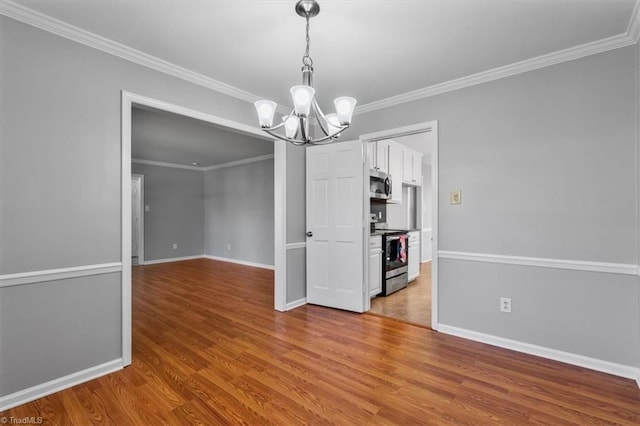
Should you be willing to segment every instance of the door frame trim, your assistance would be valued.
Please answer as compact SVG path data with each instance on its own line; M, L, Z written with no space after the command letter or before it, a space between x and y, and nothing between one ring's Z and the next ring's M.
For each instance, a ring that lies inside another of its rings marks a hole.
M425 122L401 127L365 134L360 136L360 140L366 143L391 138L429 132L433 132L435 136L435 140L432 152L432 183L433 187L432 194L432 221L431 225L432 231L432 270L431 299L432 307L431 329L438 330L438 220L439 213L438 204L438 195L439 191L438 178L439 174L438 169L438 148L439 142L438 121L436 120ZM369 233L365 233L366 237L366 248L369 244ZM365 285L368 291L368 281Z
M144 205L144 175L132 173L131 176L132 180L138 180L139 184L139 189L140 193L139 197L140 217L138 228L138 242L139 246L138 251L138 265L140 266L145 264L144 251L145 246L144 241L144 218L145 214Z
M230 129L236 132L244 133L263 140L268 143L273 143L273 139L257 128L238 122L178 105L122 90L121 95L121 243L121 256L122 270L121 274L122 304L122 366L132 365L132 333L131 260L131 147L132 109L133 105L144 106L192 118ZM275 262L275 269L276 282L281 284L275 287L274 299L277 301L282 299L286 300L286 263L283 270L282 262ZM279 235L286 231L286 222L284 228L276 221L274 240L276 244L275 252L286 251L286 234ZM274 202L277 209L286 210L286 204L282 205L283 196L276 196ZM274 165L283 163L279 156L282 152L274 149ZM281 188L274 188L276 194L286 194Z

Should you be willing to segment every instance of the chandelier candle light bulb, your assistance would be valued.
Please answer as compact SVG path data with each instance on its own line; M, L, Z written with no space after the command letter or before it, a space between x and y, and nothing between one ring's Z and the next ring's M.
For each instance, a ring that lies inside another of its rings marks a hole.
M313 99L314 99L315 91L312 87L305 85L296 85L298 86L293 86L290 90L293 99L295 112L297 116L302 117L308 116L310 111Z
M272 126L273 120L277 105L276 103L268 100L261 100L254 103L258 114L260 126L263 128L268 128Z
M312 86L313 62L309 54L310 39L309 34L309 20L320 12L320 7L316 0L299 0L295 8L297 14L306 19L306 49L302 61L302 84L294 86L290 89L294 107L290 114L284 116L280 124L273 126L273 120L277 105L274 101L263 100L257 101L255 105L260 125L265 132L279 139L298 145L329 143L338 138L341 133L349 127L356 103L356 99L349 97L340 97L333 100L338 114L330 114L326 115L322 112L315 96L316 92ZM284 126L284 135L275 131ZM312 130L310 124L317 124L317 129Z
M287 117L283 117L283 120L285 124L285 133L288 138L295 138L298 128L299 120L296 116L292 115Z

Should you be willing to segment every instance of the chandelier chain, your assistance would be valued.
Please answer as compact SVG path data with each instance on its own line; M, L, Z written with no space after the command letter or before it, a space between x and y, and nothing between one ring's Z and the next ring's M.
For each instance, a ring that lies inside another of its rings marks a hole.
M313 61L311 57L310 56L310 38L309 34L310 30L310 18L307 14L306 19L306 48L305 53L302 59L303 65L307 66L311 66L313 65Z

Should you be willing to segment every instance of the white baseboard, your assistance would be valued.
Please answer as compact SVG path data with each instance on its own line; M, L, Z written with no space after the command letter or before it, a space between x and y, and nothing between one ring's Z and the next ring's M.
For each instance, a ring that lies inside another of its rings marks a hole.
M294 309L307 303L307 301L306 297L304 298L303 298L290 302L287 303L286 308L287 311L290 310Z
M153 260L147 260L142 264L145 265L149 265L165 263L181 261L197 259L200 259L204 257L203 255L196 255L194 256L187 256L183 257L169 258Z
M229 258L207 255L201 256L208 259L214 260L233 263L238 264L260 268L274 270L274 265L270 265L252 262Z
M0 397L0 412L32 401L71 387L97 378L122 369L123 367L123 360L120 358L74 373L8 395Z
M640 369L634 367L588 357L558 350L495 336L460 328L443 324L438 324L438 331L443 333L508 349L557 361L598 371L622 377L636 380L640 388Z

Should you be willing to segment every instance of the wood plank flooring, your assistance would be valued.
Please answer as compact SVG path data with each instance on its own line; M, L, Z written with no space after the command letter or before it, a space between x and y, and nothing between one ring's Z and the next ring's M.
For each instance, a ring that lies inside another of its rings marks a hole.
M371 300L371 307L369 313L382 316L396 319L425 327L431 327L431 262L427 262L420 265L420 275L414 281L410 282L406 288L385 297L376 297Z
M436 333L427 329L371 315L360 315L308 305L283 314L273 310L273 273L269 271L203 259L139 267L133 269L133 365L120 371L7 411L0 416L43 416L43 424L85 425L94 424L138 425L227 424L407 425L570 424L640 424L640 391L633 381Z

